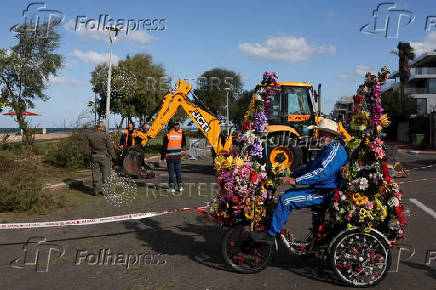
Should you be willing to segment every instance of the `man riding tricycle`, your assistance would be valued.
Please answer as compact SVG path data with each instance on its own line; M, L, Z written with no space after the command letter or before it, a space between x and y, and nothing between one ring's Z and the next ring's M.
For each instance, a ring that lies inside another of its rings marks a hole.
M387 275L391 262L391 248L397 238L404 237L404 228L407 221L401 201L401 191L389 175L385 160L383 143L378 136L382 127L387 127L386 116L381 116L374 107L379 103L378 87L387 77L387 70L383 69L377 77L369 75L358 91L366 94L355 99L355 113L350 124L352 139L346 143L342 142L336 122L323 118L316 127L318 144L325 145L318 156L304 167L290 173L274 164L269 172L265 166L263 151L267 152L268 140L251 136L252 132L245 132L241 138L243 151L234 156L216 157L215 166L218 172L217 179L221 189L216 198L210 204L212 215L217 223L228 228L222 243L222 252L225 260L231 268L240 273L254 273L266 268L278 246L278 240L294 255L313 255L325 261L344 284L360 287L372 286L380 282ZM310 208L312 212L312 228L307 239L300 241L295 240L290 232L283 228L291 211L302 208ZM265 87L257 92L261 97L255 98L268 105L268 97L275 85L271 77L265 81ZM293 186L275 199L274 194L279 182ZM256 123L256 116L264 107L257 103L252 114ZM257 141L262 145L259 153Z

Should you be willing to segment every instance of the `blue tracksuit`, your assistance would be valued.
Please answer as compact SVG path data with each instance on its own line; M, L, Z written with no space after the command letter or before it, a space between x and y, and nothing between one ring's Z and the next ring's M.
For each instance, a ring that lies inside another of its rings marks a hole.
M315 159L304 167L297 170L294 173L297 185L309 185L311 187L288 190L280 196L278 204L273 213L270 229L267 231L271 236L275 236L283 227L292 209L297 209L304 208L319 204L328 203L330 195L323 195L319 194L320 189L327 189L340 188L342 183L341 174L341 169L348 161L348 156L344 147L338 142L332 142L323 149Z

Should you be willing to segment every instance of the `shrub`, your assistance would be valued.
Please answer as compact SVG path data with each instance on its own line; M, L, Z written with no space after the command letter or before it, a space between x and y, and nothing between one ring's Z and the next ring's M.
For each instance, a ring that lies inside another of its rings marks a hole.
M42 205L48 204L45 200L45 198L42 193L43 185L37 167L32 162L24 160L16 161L11 151L0 151L0 212L11 211L26 211L32 209L39 211Z
M87 130L75 130L70 138L54 143L53 144L52 148L45 148L46 152L42 152L46 157L46 161L50 164L59 167L74 169L87 167L84 161L84 148L86 140Z

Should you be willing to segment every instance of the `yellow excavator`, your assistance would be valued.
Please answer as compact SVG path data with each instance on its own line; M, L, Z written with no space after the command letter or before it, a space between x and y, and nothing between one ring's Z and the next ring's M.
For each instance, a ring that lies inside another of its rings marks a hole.
M232 135L226 137L222 134L221 125L221 121L207 111L192 103L189 99L189 94L198 99L191 91L192 87L190 84L182 80L178 80L174 88L164 96L156 116L152 124L146 133L138 131L132 135L133 138L138 137L142 139L141 146L145 147L149 140L155 138L159 133L168 123L181 106L187 114L196 124L208 140L214 151L218 155L228 153L232 148ZM139 159L133 150L123 159L123 167L131 174L138 175L142 160Z
M155 138L175 114L180 106L196 124L208 140L213 149L216 154L223 154L229 152L232 147L232 140L231 136L224 137L221 131L221 121L207 111L192 103L188 97L190 93L196 97L191 91L192 87L190 84L182 80L178 80L176 83L175 89L164 96L162 103L157 115L146 134L138 131L134 137L139 137L142 139L141 144L144 147L150 139Z
M311 125L317 125L320 119L321 84L318 87L318 91L314 91L312 85L304 82L280 82L281 88L272 99L272 113L269 118L267 127L268 137L274 143L267 146L267 160L269 164L280 163L286 168L294 170L301 166L305 158L311 152L310 144L304 144L304 138L310 139L317 134L317 130L309 129ZM216 155L225 154L232 150L233 135L224 136L221 129L221 121L204 109L192 103L189 99L189 94L200 101L191 91L192 85L182 80L178 80L174 88L164 96L156 117L146 133L138 131L133 137L138 137L142 139L141 144L144 148L150 139L155 138L177 112L180 106L196 124L208 140L213 150ZM128 155L123 162L124 168L136 168L140 166L138 159ZM340 123L339 130L349 141L350 137ZM250 104L254 104L254 94Z

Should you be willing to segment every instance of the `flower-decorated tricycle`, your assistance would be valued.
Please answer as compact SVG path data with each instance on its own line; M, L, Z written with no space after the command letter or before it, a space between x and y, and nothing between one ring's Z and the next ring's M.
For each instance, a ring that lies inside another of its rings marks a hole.
M267 168L266 155L269 140L264 133L272 95L280 89L274 73L265 73L262 82L256 89L249 108L244 118L243 131L239 140L241 151L215 158L215 165L220 191L210 204L210 210L215 222L228 229L222 242L222 252L225 260L231 268L240 273L255 273L267 267L277 249L279 240L293 255L313 255L326 261L344 284L360 287L365 287L374 285L381 281L387 274L391 264L391 248L399 238L404 238L404 230L407 220L405 216L399 187L389 175L386 163L385 147L380 137L382 128L390 125L381 105L380 86L388 77L388 70L384 67L377 76L367 73L364 84L360 86L354 100L353 116L348 125L352 138L345 146L349 157L349 163L342 168L343 187L335 189L327 204L312 206L312 228L306 240L296 241L290 232L284 229L278 234L274 245L254 241L250 236L250 232L268 230L272 212L276 203L274 194L282 176L289 176L290 172L279 164L272 164L271 168Z

